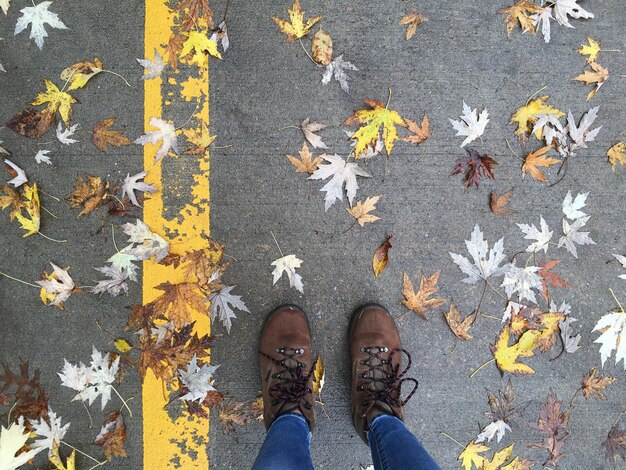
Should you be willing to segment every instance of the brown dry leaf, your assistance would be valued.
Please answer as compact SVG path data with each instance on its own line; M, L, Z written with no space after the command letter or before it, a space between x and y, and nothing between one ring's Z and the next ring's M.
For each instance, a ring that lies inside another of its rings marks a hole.
M430 127L430 122L425 112L420 126L417 121L409 120L411 119L404 118L405 125L409 131L414 134L401 138L400 140L418 145L426 140L431 134Z
M209 245L205 248L189 252L180 258L186 279L190 280L191 276L195 276L198 285L206 291L212 291L222 287L219 282L223 273L228 268L228 263L223 263L223 254L225 246L209 239Z
M21 200L21 196L18 191L17 191L9 185L5 184L2 189L6 195L0 195L0 208L3 210L10 206L11 206L11 210L9 214L9 219L12 221L24 206L24 202Z
M209 309L209 304L206 300L207 295L196 283L188 282L184 282L176 284L166 282L156 286L157 289L165 292L155 300L155 310L173 322L176 328L180 328L192 321L192 314L195 312L210 316Z
M440 274L440 270L429 276L421 276L419 291L416 294L412 282L406 273L403 274L403 289L402 293L405 298L402 302L402 304L425 319L427 319L425 313L429 310L437 308L447 302L444 298L430 297L438 292L437 284Z
M506 465L499 468L499 470L531 470L531 461L527 459L520 460L517 455L511 462Z
M542 288L542 294L549 303L550 298L548 286L564 288L568 288L571 287L559 274L551 271L562 261L560 260L553 259L551 260L544 260L540 261L539 265L541 269L539 270L538 274L541 278Z
M299 0L295 0L292 8L288 10L290 22L276 17L272 17L273 22L277 25L281 32L287 36L287 42L293 42L307 35L310 30L323 16L318 16L310 18L305 22L304 19L304 13L301 8Z
M599 399L605 400L607 399L602 390L604 390L607 386L611 384L616 380L614 377L598 374L596 367L593 367L581 381L581 389L586 400L587 399L595 397Z
M614 172L616 171L616 164L625 165L626 163L626 142L621 142L616 144L609 149L607 154L609 162L611 165Z
M460 313L455 304L450 304L450 309L443 314L449 326L456 337L462 340L468 340L473 337L469 334L469 329L475 321L477 314L476 310L468 315L461 321Z
M537 429L542 437L542 441L538 443L529 445L530 448L544 449L549 453L548 457L543 464L556 468L559 460L564 456L563 449L564 444L570 433L566 427L569 420L569 411L561 412L562 402L557 400L556 394L551 390L548 395L546 403L541 407L537 424L532 426Z
M75 188L69 197L69 205L73 208L82 208L77 217L89 214L105 204L108 196L109 183L103 180L99 177L95 177L90 175L86 175L86 179L80 176L77 177Z
M581 74L575 77L574 76L574 80L582 82L589 85L591 84L595 84L595 86L589 93L587 97L587 101L594 97L597 92L605 82L609 75L608 69L603 67L596 62L590 62L589 65L593 71L586 70Z
M287 155L287 157L292 164L296 169L296 173L301 173L312 174L318 169L318 165L322 163L323 159L320 155L314 158L307 145L305 140L302 145L302 149L299 151L300 159L292 155Z
M132 141L123 135L123 131L110 129L115 122L117 118L111 117L96 123L93 128L92 138L92 142L101 152L108 152L109 144L115 147L119 147L132 144Z
M616 423L610 430L605 441L602 444L606 451L606 458L611 461L615 465L617 462L617 457L621 457L622 460L626 461L626 429L621 429L619 423Z
M507 34L509 37L518 21L523 31L530 31L534 36L535 30L532 15L541 13L546 9L528 0L518 0L515 4L508 7L499 9L498 13L507 15L505 22L506 22Z
M389 257L388 256L389 249L392 247L391 240L393 235L387 235L386 240L379 246L375 252L372 263L374 274L377 278L387 265Z
M491 193L490 198L490 210L496 215L501 216L508 215L513 211L507 206L513 193L513 189L512 189L500 195L494 192Z
M182 22L181 27L184 31L189 31L197 28L201 22L203 27L205 24L210 29L214 29L213 17L213 13L209 6L209 0L181 0L174 8L181 13Z
M376 210L376 205L379 200L381 196L380 196L367 197L365 201L357 201L354 207L346 209L348 213L352 215L356 219L356 223L363 227L365 223L375 222L381 218L370 213L371 211Z
M3 371L0 375L0 396L4 396L9 401L14 403L12 412L16 416L24 416L27 420L37 420L41 417L48 417L48 402L44 388L40 385L41 374L40 370L36 368L31 378L30 373L28 360L20 360L19 373L14 373L7 364L1 363Z
M411 39L415 35L417 27L429 19L423 16L417 11L414 11L407 14L401 19L399 23L403 25L407 26L406 35L406 40Z
M42 137L56 121L55 113L51 108L47 108L41 111L32 108L28 108L14 115L7 123L6 126L15 132L25 137L36 139Z
M532 178L543 183L547 183L548 180L540 168L546 168L554 164L561 163L559 159L551 157L546 157L545 154L552 149L552 146L545 146L532 153L528 154L522 166L522 178L523 180L528 172Z
M93 62L86 60L72 65L64 69L61 73L60 78L69 84L68 91L77 90L75 89L83 88L91 78L103 71L103 63L95 56Z
M312 56L315 62L319 63L320 65L327 66L332 62L333 54L333 42L331 36L327 32L320 28L314 36L311 44Z
M228 435L233 435L237 432L235 426L244 426L257 421L259 414L259 410L257 401L253 401L248 403L238 402L231 401L220 406L218 412L218 418L221 424L223 432Z
M126 438L126 430L124 420L120 411L114 410L109 413L98 435L95 440L94 444L102 447L106 457L110 461L114 457L126 457L126 452L123 446Z
M537 313L536 317L541 329L539 330L540 334L536 341L535 346L540 349L540 351L545 352L552 348L555 344L560 334L559 322L565 319L567 315L564 313L556 312L542 313Z
M167 58L168 64L173 70L178 71L178 63L179 55L183 48L183 45L187 38L183 35L173 33L170 37L166 46L165 47L165 51Z

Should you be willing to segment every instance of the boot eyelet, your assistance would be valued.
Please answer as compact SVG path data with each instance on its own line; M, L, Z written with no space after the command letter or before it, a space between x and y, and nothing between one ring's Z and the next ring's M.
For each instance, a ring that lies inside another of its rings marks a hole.
M388 348L386 347L382 347L381 350L383 352L388 352Z

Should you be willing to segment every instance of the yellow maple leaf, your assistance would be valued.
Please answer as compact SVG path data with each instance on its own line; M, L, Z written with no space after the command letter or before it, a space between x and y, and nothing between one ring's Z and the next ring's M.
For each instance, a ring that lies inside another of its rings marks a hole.
M531 100L516 110L511 119L510 124L517 124L517 128L515 134L520 140L525 141L532 130L532 127L538 119L537 115L544 114L549 114L558 117L564 116L564 113L558 109L550 105L545 104L549 97L550 96L545 96ZM536 136L538 139L540 136L541 129L537 129Z
M522 166L522 180L528 172L533 179L542 182L548 182L547 178L539 168L545 168L560 162L560 160L552 157L546 157L545 155L553 146L545 146L529 154L526 158Z
M318 356L314 366L313 389L313 393L319 397L324 386L325 382L325 371L322 359Z
M608 78L609 74L609 70L603 67L596 62L590 62L589 65L592 69L592 71L586 70L581 74L573 78L573 80L579 81L589 85L591 84L595 84L595 87L591 90L587 96L587 100L589 100L595 96L595 95Z
M437 308L448 301L439 297L430 297L438 292L437 283L441 271L437 271L430 276L421 276L419 291L416 293L413 285L408 275L404 272L403 279L403 289L402 293L405 298L401 303L425 319L426 319L425 313L429 310Z
M365 223L370 223L380 219L379 217L369 213L376 209L376 204L379 200L381 196L375 196L373 197L367 197L365 201L358 201L353 208L346 208L347 212L351 214L355 219L356 223L363 227Z
M514 445L513 444L500 451L495 453L491 461L484 459L482 463L482 470L497 470L510 459L512 451Z
M534 355L533 349L535 349L537 340L541 334L541 331L533 330L528 330L521 336L517 342L509 347L510 330L510 326L506 325L502 330L497 339L496 343L490 346L499 369L503 372L505 371L516 374L533 374L535 371L527 365L516 361L521 357L530 357Z
M22 229L26 230L26 233L22 236L25 237L38 233L40 228L40 202L36 183L34 183L32 187L25 183L22 195L24 199L19 212L15 214L15 217L18 221ZM21 214L23 209L27 214Z
M217 136L215 135L210 135L208 127L204 121L200 129L191 128L181 130L189 142L194 145L188 148L183 152L186 154L204 154L206 150L213 142Z
M133 349L133 346L126 340L122 338L121 338L114 340L114 345L118 351L122 352L120 353L125 353Z
M500 467L500 470L531 470L531 465L529 460L525 459L520 460L519 457L516 456L511 462L504 466Z
M93 62L86 60L72 65L66 68L62 71L60 76L61 80L66 81L69 83L68 91L83 88L89 80L104 70L102 62L95 56Z
M363 102L372 109L358 110L343 123L346 125L356 125L363 124L349 137L357 142L354 148L354 155L356 160L369 149L367 148L375 148L382 126L382 137L388 157L389 156L398 137L396 126L406 127L407 125L405 121L397 111L388 109L382 101L369 99Z
M473 464L477 468L482 468L483 462L487 459L479 454L490 450L489 447L482 444L475 443L471 440L458 457L458 460L461 460L461 466L466 470L471 470Z
M581 47L577 51L580 55L584 56L588 56L587 61L588 63L595 62L601 50L601 44L597 41L591 37L587 37L589 45L581 44Z
M74 97L66 92L59 90L57 86L51 81L47 79L44 79L44 83L46 87L46 92L39 92L36 98L31 104L35 106L42 105L47 103L47 111L53 114L58 111L65 125L69 127L72 110L71 105L79 102Z
M616 166L618 163L622 165L626 165L626 142L620 142L611 147L608 151L607 155L610 163L614 172L616 171Z
M542 313L539 317L539 323L544 328L540 330L540 334L536 341L535 346L543 352L547 351L553 347L560 332L559 322L565 319L566 315L564 313L554 312Z
M280 18L272 17L272 19L282 33L286 35L289 42L295 41L305 36L310 30L323 16L318 16L310 18L305 22L304 19L304 13L301 8L299 0L295 0L293 6L288 11L290 22Z
M208 63L208 55L221 59L222 57L217 48L217 42L212 40L203 32L193 30L185 34L187 37L178 56L183 58L193 52L190 62L190 64L196 64L200 67L206 67Z
M74 449L67 459L65 465L62 461L58 448L58 444L53 441L52 450L51 448L49 459L50 463L58 470L75 470L75 451Z
M508 7L499 9L498 13L507 15L505 20L507 29L507 34L510 36L516 24L519 22L521 28L525 31L529 31L533 34L535 34L534 23L532 15L543 12L545 8L530 1L526 0L518 0L515 4Z

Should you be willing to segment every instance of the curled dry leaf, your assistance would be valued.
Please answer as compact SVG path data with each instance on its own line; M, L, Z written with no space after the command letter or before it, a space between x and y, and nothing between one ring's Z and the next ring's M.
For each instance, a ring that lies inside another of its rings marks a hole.
M109 461L114 457L124 457L127 455L124 448L124 444L126 437L126 430L123 415L117 410L116 410L109 413L98 435L95 440L94 444L102 447L106 457Z
M313 60L319 64L327 67L332 61L333 55L333 42L331 36L321 28L316 33L313 38L311 46Z
M552 271L562 260L553 259L551 260L544 260L540 261L539 265L541 269L537 272L541 278L542 290L542 294L547 301L550 301L549 286L563 288L567 288L572 287L561 276L560 274Z
M613 146L609 149L607 154L609 163L610 163L614 172L616 171L616 167L618 163L621 165L626 165L626 142L619 142Z
M358 224L362 227L367 223L374 222L380 219L380 217L369 213L376 209L376 205L379 200L381 196L376 196L372 197L368 197L364 202L358 200L354 207L350 208L346 208L347 212L353 216Z
M540 442L529 445L530 448L544 449L549 453L548 457L542 465L556 468L559 461L564 455L563 449L566 439L571 435L567 427L570 415L568 411L561 412L562 402L558 400L556 394L551 390L548 395L546 402L541 407L537 423L533 427L538 430L542 438Z
M456 337L462 340L468 340L472 338L468 331L475 321L477 314L476 310L468 315L462 320L458 309L455 304L450 304L450 309L443 314L449 326Z
M32 108L28 108L14 115L7 123L6 126L18 134L28 138L37 139L43 136L55 122L55 112L52 112L50 108L47 108L41 111Z
M103 71L103 63L95 56L93 62L86 60L72 65L66 68L61 72L60 79L69 84L68 91L83 88L88 82L92 78Z
M132 142L127 137L123 135L123 131L119 130L112 130L111 128L116 121L116 117L111 117L96 123L93 128L92 138L92 142L101 152L108 152L109 145L116 147L120 147L126 145L130 145Z
M427 319L425 313L429 310L437 308L447 302L444 298L431 297L438 292L437 284L440 274L440 270L429 276L421 276L419 291L416 293L411 280L405 272L403 275L403 289L402 293L405 298L402 304L423 318Z
M595 85L595 87L591 90L587 96L587 100L593 98L607 79L609 75L608 69L603 67L596 62L590 62L589 65L593 71L586 70L581 74L575 77L574 76L574 80L582 82L588 85Z
M324 365L322 359L318 356L315 362L313 370L313 393L319 397L320 397L325 384L325 370Z
M256 421L261 414L262 416L262 405L261 408L256 400L248 403L238 402L233 402L233 401L220 405L218 412L218 420L219 418L224 434L233 435L237 432L235 426L244 426Z
M287 157L292 164L296 168L296 172L299 173L313 174L318 168L319 164L323 162L323 159L320 155L314 158L305 141L302 146L301 150L299 151L300 159L292 155L287 155Z
M541 168L546 168L554 164L561 163L559 159L551 157L546 157L545 154L552 149L552 146L545 146L532 153L528 154L522 166L522 178L523 180L528 172L532 178L536 180L545 183L549 181L540 169Z
M301 123L300 128L303 133L306 140L315 148L327 149L328 148L321 138L316 133L322 130L327 127L325 124L318 123L310 121L310 118L307 118Z
M531 32L534 36L535 32L534 23L532 15L539 14L544 11L544 7L527 0L518 0L515 4L498 10L498 13L507 15L505 20L506 24L507 34L510 36L518 21L522 30Z
M417 121L415 121L405 118L404 117L405 127L413 134L402 138L400 140L418 145L425 141L431 134L430 127L430 123L428 117L425 112L421 123L421 127Z
M581 389L586 400L593 397L604 400L607 399L603 392L605 388L616 380L614 377L598 374L596 367L593 367L583 378L581 382Z
M622 461L626 461L626 430L621 428L619 423L616 423L610 430L605 441L602 444L606 451L606 458L614 464L618 463L616 458L621 457Z
M412 11L400 19L400 24L407 26L406 33L406 40L410 39L415 35L417 27L424 22L428 20L428 18L424 17L417 11Z
M73 208L82 208L77 217L90 214L105 204L108 196L109 184L106 180L104 181L99 177L95 177L87 174L85 178L78 176L74 190L69 197L69 205Z
M378 277L386 267L388 263L389 257L388 253L390 248L392 247L391 241L392 235L388 234L386 239L377 249L374 254L372 264L375 277Z
M494 192L491 193L490 198L490 210L496 215L501 216L508 215L513 211L507 206L513 193L513 189L512 189L500 195Z

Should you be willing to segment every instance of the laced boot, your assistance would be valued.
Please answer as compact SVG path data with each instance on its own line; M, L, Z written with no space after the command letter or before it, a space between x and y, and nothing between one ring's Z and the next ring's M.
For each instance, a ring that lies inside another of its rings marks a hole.
M264 422L267 430L279 415L288 412L301 413L308 423L310 428L313 428L315 419L314 406L314 399L312 394L313 378L313 369L311 359L311 339L308 321L304 313L299 307L292 305L284 305L275 309L268 317L261 336L259 351L259 362L261 374L264 409Z
M352 386L351 391L352 413L355 429L367 445L367 432L373 419L380 414L388 414L404 420L403 407L416 391L418 384L417 379L405 377L411 365L411 358L407 351L401 348L400 340L394 320L385 308L377 304L368 304L354 311L350 332L350 346L352 366ZM406 382L412 382L413 388L405 400L401 400L401 385ZM402 370L402 355L407 356L407 366Z

